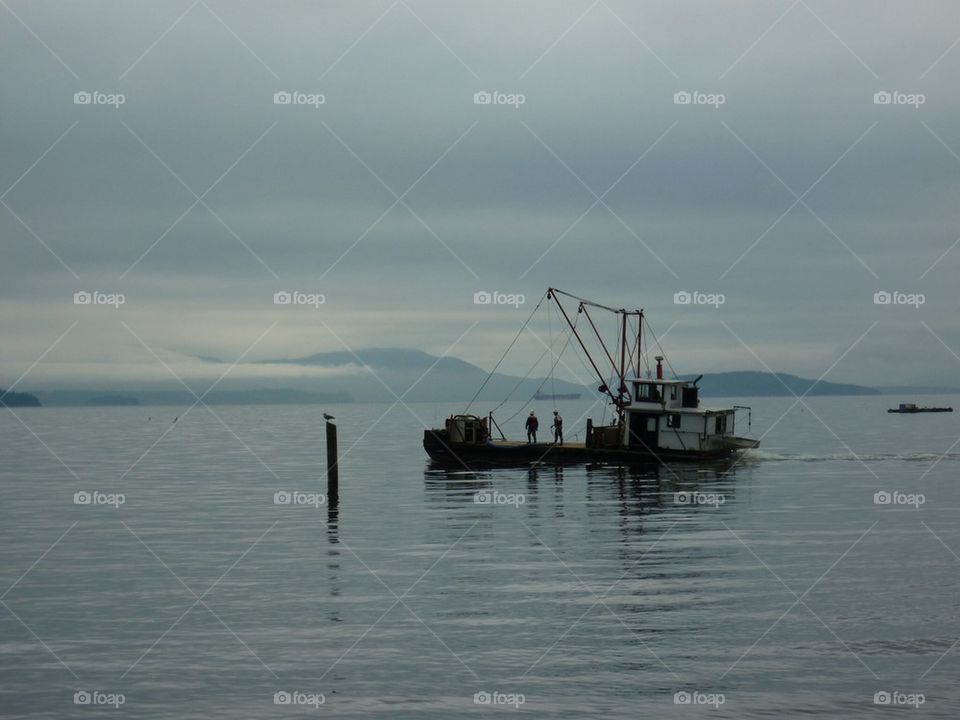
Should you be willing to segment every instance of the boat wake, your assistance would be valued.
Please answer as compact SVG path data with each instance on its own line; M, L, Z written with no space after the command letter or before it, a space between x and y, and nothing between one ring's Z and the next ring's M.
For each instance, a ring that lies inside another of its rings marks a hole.
M859 453L855 455L850 452L845 452L825 454L802 454L780 453L757 449L745 450L740 462L793 462L824 462L833 461L874 462L918 462L929 463L939 461L943 462L960 461L960 453L949 453L945 454L928 452L920 453Z

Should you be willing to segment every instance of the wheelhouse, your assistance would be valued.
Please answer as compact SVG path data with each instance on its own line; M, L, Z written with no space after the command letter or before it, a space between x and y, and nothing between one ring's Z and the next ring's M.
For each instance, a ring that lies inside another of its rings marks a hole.
M623 431L623 443L625 447L648 451L663 450L708 450L735 435L737 407L717 409L700 408L698 380L665 379L663 375L662 356L657 356L656 378L634 378L629 381L630 395L624 406L625 419Z

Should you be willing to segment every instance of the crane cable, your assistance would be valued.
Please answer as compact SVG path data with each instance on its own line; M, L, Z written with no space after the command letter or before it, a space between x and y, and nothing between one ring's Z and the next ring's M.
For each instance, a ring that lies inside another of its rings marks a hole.
M674 377L675 378L679 378L679 376L676 372L672 366L663 349L655 333L649 323L646 324L650 332L653 337L658 349L660 350L660 354L663 358Z
M507 424L517 417L536 396L544 386L548 378L545 377L528 401L522 404L519 410L504 421L505 426ZM559 362L573 337L573 330L572 328L563 347L555 360L551 369L552 374L553 370ZM495 408L493 412L494 412L505 404L509 398L509 396ZM531 370L521 381L522 382L526 380L532 372L533 368ZM546 353L546 349L538 360L534 367L536 366ZM516 390L520 383L519 382L512 392Z
M548 323L548 331L549 349L552 356L553 353L553 348L554 342L552 332L552 323L550 310L548 305L547 315ZM551 398L555 401L556 391L555 393L554 371L556 364L555 362L551 367L550 375L549 375L551 383L551 395L555 397Z
M546 348L537 359L523 377L518 380L518 381L506 396L491 412L491 414L495 412L507 402L513 394L530 376L548 352L550 348Z
M544 293L531 313L525 321L511 343L504 352L492 370L487 376L465 409L464 414L467 414L470 408L494 374L496 373L499 367L530 322L542 303L548 293Z

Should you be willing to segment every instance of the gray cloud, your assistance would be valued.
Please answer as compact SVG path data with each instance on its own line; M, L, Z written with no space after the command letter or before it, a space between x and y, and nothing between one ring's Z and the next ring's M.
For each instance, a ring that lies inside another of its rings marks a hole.
M0 194L13 184L0 209L3 378L16 379L76 319L41 381L116 362L126 377L163 373L118 321L128 322L152 346L179 353L237 357L273 322L279 323L253 354L260 359L342 348L327 326L352 347L400 345L442 353L475 321L480 322L453 352L490 368L548 284L615 304L643 305L660 331L676 322L667 347L678 371L762 368L721 320L775 369L818 377L877 320L876 328L831 372L830 379L885 384L952 382L958 362L929 330L960 353L954 284L960 249L943 255L960 236L957 207L960 141L955 83L960 47L940 58L960 35L960 21L951 3L895 4L809 2L791 7L790 3L625 3L547 3L285 3L281 9L213 0L192 7L188 1L148 9L103 2L56 8L20 0L7 4L49 49L6 10L0 33ZM323 292L329 300L318 312L275 307L271 294L284 288ZM124 292L129 301L117 311L74 307L71 294L80 289ZM529 303L518 310L474 307L471 294L480 288L526 293ZM922 309L876 306L872 294L881 289L925 293ZM728 301L718 309L673 305L677 290L723 292ZM121 108L74 105L73 94L82 90L125 93ZM482 90L525 94L522 107L474 105L473 94ZM721 108L674 105L680 90L725 94ZM318 107L274 105L273 93L283 90L324 94ZM874 105L879 90L925 94L922 107ZM532 338L517 350L521 375L543 347Z

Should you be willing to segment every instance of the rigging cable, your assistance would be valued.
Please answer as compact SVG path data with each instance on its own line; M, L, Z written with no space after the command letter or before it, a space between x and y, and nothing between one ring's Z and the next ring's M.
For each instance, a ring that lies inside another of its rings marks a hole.
M517 334L502 355L494 367L468 404L464 412L465 415L495 373L507 355L519 338L539 308L546 296L546 292L540 299L535 307L523 324Z
M516 412L504 421L504 424L507 424L517 417L520 413L524 411L526 406L530 404L540 392L548 378L545 377L528 401L522 404ZM559 362L574 335L573 328L571 330L564 345L559 354L556 358L551 369L551 373ZM503 402L494 409L494 412L507 402L506 398ZM533 368L521 381L526 380ZM546 350L540 357L537 362L546 354ZM519 386L519 383L514 389ZM574 329L576 325L574 324Z
M643 363L646 377L649 378L651 375L651 369L649 360L650 344L647 337L648 327L649 323L645 323L641 329L643 340L643 347L646 349L643 353Z
M552 356L554 342L552 332L552 323L550 310L548 305L547 315L548 323L548 330L549 348ZM553 399L555 403L555 397L554 368L557 366L555 362L551 368L550 376L552 401Z
M679 378L679 376L674 369L670 363L655 333L650 326L650 332L653 337L662 357L663 357L674 378ZM649 328L649 321L647 325Z
M523 377L518 380L518 381L506 396L491 412L491 414L495 412L506 403L517 389L526 381L536 368L544 357L549 352L549 348L546 348L537 359Z

